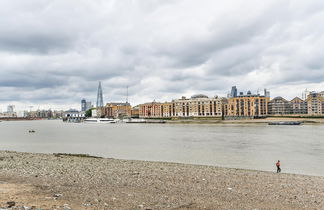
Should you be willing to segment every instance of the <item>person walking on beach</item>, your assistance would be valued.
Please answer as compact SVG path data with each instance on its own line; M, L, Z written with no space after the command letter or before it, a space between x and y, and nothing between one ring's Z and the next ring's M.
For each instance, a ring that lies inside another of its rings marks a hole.
M280 161L279 159L276 163L277 171L277 173L280 173L281 171L280 165Z

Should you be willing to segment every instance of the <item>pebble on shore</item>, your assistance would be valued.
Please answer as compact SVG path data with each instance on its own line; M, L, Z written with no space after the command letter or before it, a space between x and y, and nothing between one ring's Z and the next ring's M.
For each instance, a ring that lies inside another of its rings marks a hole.
M258 209L262 208L269 209L301 209L305 208L318 209L324 209L324 177L320 177L289 174L281 174L249 170L232 169L216 167L173 163L125 160L98 158L84 156L40 154L0 151L0 208L8 208L7 202L14 202L14 206L25 207L33 206L40 209L52 209L60 207L62 209L190 209Z

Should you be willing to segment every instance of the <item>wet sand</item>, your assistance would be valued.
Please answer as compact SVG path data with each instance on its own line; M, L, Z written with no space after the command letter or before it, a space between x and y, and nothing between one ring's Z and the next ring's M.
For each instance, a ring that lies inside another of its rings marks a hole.
M172 163L124 160L76 156L26 153L0 151L0 207L8 207L7 202L14 201L16 207L31 207L43 209L324 209L324 177L320 177L248 170L234 169L195 165Z

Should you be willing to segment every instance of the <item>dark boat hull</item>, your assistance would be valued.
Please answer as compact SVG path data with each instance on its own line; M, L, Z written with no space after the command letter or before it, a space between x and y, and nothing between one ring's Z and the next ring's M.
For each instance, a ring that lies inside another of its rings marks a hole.
M300 125L301 123L302 122L297 122L290 121L286 122L271 122L267 124L269 125Z

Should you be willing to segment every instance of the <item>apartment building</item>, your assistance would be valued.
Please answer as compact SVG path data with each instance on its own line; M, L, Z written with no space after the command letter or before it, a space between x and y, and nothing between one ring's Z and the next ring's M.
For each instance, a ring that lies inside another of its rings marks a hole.
M221 99L216 96L212 98L209 98L208 96L201 94L196 94L198 95L194 95L190 98L183 97L179 99L172 100L172 116L177 117L221 117L222 115L222 103Z
M139 105L139 113L140 117L147 118L173 117L222 117L222 103L221 99L217 97L210 98L207 96L202 94L198 94L189 98L183 97L179 99L175 99L170 102L161 103L159 102L155 102L147 103Z
M324 113L324 92L319 92L321 93L315 92L311 92L307 97L306 102L307 100L307 107L308 115L323 115Z
M161 117L172 117L173 115L173 110L174 110L171 102L163 102L165 103L161 103Z
M293 107L291 102L289 101L280 96L279 96L269 101L268 108L269 115L288 115L293 114Z
M290 102L292 109L292 114L297 115L304 115L308 114L307 106L307 102L306 101L299 98L300 97L296 97L294 98L290 101Z
M136 106L132 108L131 111L131 118L139 118L139 106Z
M270 100L268 105L269 115L305 115L308 113L307 108L307 102L297 97L296 97L289 101L285 99L282 97L278 96L271 100Z
M161 118L163 116L161 111L162 103L153 101L153 102L146 103L142 104L139 105L139 117L142 118Z
M239 95L235 97L231 97L227 99L227 104L223 107L225 108L225 112L224 112L227 117L238 118L246 118L263 117L267 116L268 112L268 105L269 99L267 91L265 90L266 95L262 96L258 94L252 94L249 90L245 96L241 91Z
M130 104L128 103L123 103L117 102L119 103L108 103L103 107L104 111L103 117L113 118L127 118L131 117L132 113L132 108Z

